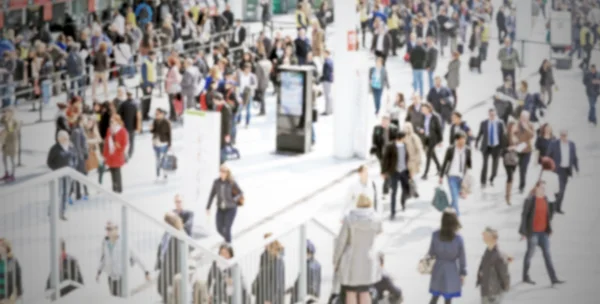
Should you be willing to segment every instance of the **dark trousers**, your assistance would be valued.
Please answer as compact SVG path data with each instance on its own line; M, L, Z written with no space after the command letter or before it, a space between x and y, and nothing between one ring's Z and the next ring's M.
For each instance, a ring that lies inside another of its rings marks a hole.
M389 31L389 33L391 37L392 46L391 47L392 56L397 56L397 52L396 51L400 44L399 37L400 32L399 29L393 29Z
M381 57L383 62L383 66L387 65L386 64L387 56L388 55L383 52L377 51L375 51L375 56L377 57Z
M556 211L562 211L562 205L569 177L571 174L571 169L569 168L565 168L559 167L557 170L558 175L559 179L559 193L557 194L555 207L556 205Z
M375 288L377 293L378 300L383 300L383 297L386 290L389 294L389 303L397 303L398 300L402 298L402 293L400 288L393 284L389 276L383 275L381 280L375 284Z
M529 271L531 263L531 260L535 252L535 249L538 245L542 251L543 256L545 263L546 268L552 282L556 281L557 279L556 273L553 264L550 253L550 248L549 235L544 232L534 232L527 240L527 249L525 254L523 270L523 279L529 279Z
M518 155L519 165L518 163L519 173L519 190L522 191L525 189L526 183L526 179L528 166L530 162L531 156L531 152L527 152L529 153L519 153Z
M71 196L74 192L76 200L80 200L82 197L82 193L84 197L89 195L87 186L86 185L82 185L81 183L77 181L73 181L71 184L70 193ZM82 190L83 188L83 192Z
M431 143L429 143L430 139L426 138L425 140L426 154L426 164L425 169L424 176L427 176L429 171L431 160L433 160L435 165L437 169L437 171L440 171L440 164L436 154L435 153L435 144Z
M441 296L432 296L432 300L431 298L430 304L437 304L440 297ZM450 304L452 303L452 299L444 299L444 303L446 304Z
M59 196L61 201L60 202L60 215L64 216L66 209L67 204L69 195L69 190L68 192L70 181L68 177L62 177L60 178L59 179L59 192L60 192Z
M151 106L152 96L152 92L153 88L151 85L149 90L147 86L142 88L143 93L142 104L141 102L142 113L142 117L145 121L150 119L149 114Z
M128 130L129 139L128 154L128 159L131 159L132 156L134 151L135 135L135 130Z
M516 166L506 166L506 165L504 166L506 171L507 177L507 183L512 183L513 181L513 177L516 170Z
M514 69L510 70L506 69L501 69L502 75L502 82L504 82L507 76L511 76L512 81L512 85L513 91L515 88L516 79L515 76L516 74Z
M483 163L481 173L481 185L485 185L487 181L488 165L489 157L492 156L492 171L490 179L492 183L497 175L497 171L499 162L500 146L496 146L494 147L488 147L482 152L483 156Z
M174 104L175 98L175 94L168 94L169 108L169 119L172 121L176 121L177 119L177 113L176 113Z
M122 181L121 168L110 168L109 170L111 174L112 186L113 192L118 193L122 193Z
M394 216L396 212L396 200L398 188L398 184L400 183L402 189L401 200L400 198L402 208L404 211L406 201L409 195L409 183L410 177L408 171L409 170L405 170L401 172L396 172L389 177L389 180L392 192L391 195L391 215Z
M499 43L502 45L504 43L504 39L506 38L507 33L506 28L502 27L498 27L498 35Z
M216 218L217 232L224 238L227 243L231 243L232 238L231 235L232 226L234 222L237 212L237 208L233 208L221 209L219 208L216 214Z
M453 109L456 109L458 100L457 95L457 90L455 89L451 89L451 92L454 99Z
M117 297L121 297L122 295L122 282L120 278L118 279L114 279L110 277L108 277L108 282L109 288L111 295Z
M260 103L260 110L259 115L263 115L266 113L265 94L266 89L257 89L255 92L254 96L254 100Z

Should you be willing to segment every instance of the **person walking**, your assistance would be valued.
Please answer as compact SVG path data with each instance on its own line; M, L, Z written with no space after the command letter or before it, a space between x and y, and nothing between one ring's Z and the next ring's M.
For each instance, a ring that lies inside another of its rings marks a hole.
M383 94L384 89L389 89L390 87L388 75L386 68L384 66L384 61L383 57L377 57L375 67L372 67L369 72L370 78L370 84L371 92L373 96L375 108L375 116L379 115L379 112L381 108L381 101Z
M520 193L523 193L526 183L527 172L529 164L531 159L532 145L532 140L535 135L534 126L529 120L529 112L522 110L520 118L517 124L517 129L515 134L518 139L518 145L514 148L518 154L519 182L519 189Z
M558 86L556 85L555 80L553 74L553 70L551 62L547 59L544 59L541 66L539 70L540 78L540 85L541 89L540 91L546 99L546 105L548 106L551 104L553 95L553 88L558 90Z
M108 53L108 46L106 42L101 42L98 48L93 57L94 76L92 80L92 96L96 96L96 89L98 84L101 83L103 87L104 95L104 99L108 101L108 77L110 66L110 59Z
M159 272L156 286L158 294L161 295L163 304L169 303L169 290L174 288L176 284L176 276L181 273L180 251L181 245L179 239L166 232L163 236L157 251L157 258L155 268ZM165 213L164 222L177 231L184 232L184 224L181 217L177 214L172 212Z
M409 152L405 144L406 134L400 130L396 135L395 140L386 146L383 156L381 169L383 180L388 179L392 190L391 197L391 220L394 220L396 212L396 200L398 189L398 184L401 184L402 192L400 202L401 203L402 211L404 211L406 206L406 201L409 197L409 182L412 177L410 174L408 165L412 156Z
M54 144L49 151L47 158L47 165L51 170L55 171L66 167L75 168L77 164L76 153L70 142L70 136L68 132L62 130L57 133L57 143ZM66 207L68 199L70 181L67 176L59 177L59 182L60 212L60 216L61 220L66 221L67 219L65 215Z
M424 96L424 85L423 81L424 75L424 71L427 66L427 57L428 53L423 46L423 42L421 38L417 38L416 45L412 49L410 53L410 62L412 70L413 78L413 88L414 92L420 95L422 99Z
M135 139L137 134L141 133L142 127L142 117L137 101L135 101L131 92L126 92L126 100L122 103L118 109L118 115L122 118L124 126L128 134L128 139L129 139L127 156L130 160L134 152L135 143Z
M152 93L157 80L156 74L155 51L150 51L147 56L142 59L141 74L141 81L140 88L143 94L142 105L141 109L142 111L142 118L145 122L150 120L149 114L151 106L152 100Z
M460 58L460 53L455 51L452 54L452 59L449 63L447 72L445 75L447 86L451 91L453 95L454 103L453 105L455 110L457 107L458 100L457 95L457 91L460 84L460 69L461 65Z
M152 140L156 161L156 178L159 182L161 177L161 172L166 155L169 150L170 150L172 141L172 131L171 122L166 119L166 111L160 108L156 110L155 118L151 127ZM163 172L163 179L166 180L167 176L166 172Z
M596 126L597 122L596 105L598 97L600 94L600 73L598 73L597 69L595 64L591 64L589 71L585 74L583 82L586 88L586 93L588 100L589 105L588 118L588 122Z
M477 148L479 147L483 156L483 163L481 173L481 178L480 180L482 188L485 188L488 178L488 166L490 155L492 159L492 171L489 180L491 186L493 187L494 180L497 175L497 172L501 150L503 146L502 142L506 135L505 126L503 122L497 118L495 109L490 109L488 112L488 119L481 122L478 135L476 139L475 146Z
M105 165L108 167L111 174L112 186L112 190L116 193L122 193L123 188L122 183L121 167L125 165L125 154L129 142L127 130L123 126L123 122L120 116L116 115L113 115L110 120L110 128L104 141L103 154L105 161Z
M507 34L506 17L506 10L505 6L501 6L498 10L497 14L496 15L496 23L498 31L498 34L499 44L502 44L508 33Z
M375 212L372 207L373 203L366 195L360 195L356 204L356 209L354 209L344 218L341 230L335 241L334 254L333 262L335 271L339 274L339 278L342 288L345 292L346 303L368 304L372 302L369 291L375 284L381 280L381 274L377 257L372 254L373 246L376 238L383 230L382 222Z
M519 156L516 148L520 145L518 134L518 123L511 118L507 125L506 130L507 135L506 140L503 144L502 154L503 158L503 163L506 173L507 177L505 194L505 198L507 205L511 205L512 187L514 174L519 163Z
M23 288L22 269L20 264L14 253L12 244L8 239L0 238L0 283L2 283L2 289L0 289L0 303L5 303L10 304L15 303L23 297Z
M370 154L376 156L381 166L383 165L384 150L390 142L394 142L399 131L397 127L391 124L390 119L388 115L383 115L381 125L375 126L373 131L372 140L372 145L370 150ZM383 185L383 194L385 198L389 192L389 180L386 178Z
M516 79L516 75L515 71L518 67L520 70L521 63L518 51L513 47L511 38L506 37L504 43L504 47L501 48L498 53L498 59L501 66L502 80L505 80L507 76L510 76L512 80ZM513 89L515 89L515 82L513 81Z
M543 158L548 155L550 144L557 139L554 135L551 125L547 123L543 124L538 131L538 133L535 142L535 148L538 152L538 164L540 164Z
M464 132L467 136L467 144L470 148L473 138L474 140L473 135L471 129L467 123L467 122L462 119L462 115L460 112L454 111L452 115L450 130L450 134L449 143L450 145L454 145L456 137L454 136L459 132Z
M483 255L478 269L476 286L479 287L482 300L482 304L498 304L502 303L504 294L510 289L510 275L508 267L510 259L498 249L498 232L494 229L487 227L482 234L484 244L486 245L486 249Z
M87 117L83 115L79 115L75 124L72 129L70 138L75 154L77 164L75 168L78 172L84 175L87 175L86 162L89 157L88 145L84 127L87 123ZM89 193L86 185L74 180L71 184L69 199L71 201L71 195L75 192L75 200L82 200L87 201Z
M458 233L461 227L457 214L452 209L444 211L441 220L441 228L432 234L431 242L428 253L428 257L435 258L435 262L432 270L429 291L432 296L429 304L437 304L440 297L444 298L446 304L451 304L453 299L461 296L465 278L467 274L465 246L463 238Z
M284 258L284 247L276 240L266 246L265 250L260 257L260 262L257 275L252 284L252 288L253 292L256 296L255 304L284 304L286 287L285 283L286 273ZM264 235L265 240L273 236L271 232Z
M544 181L538 181L524 202L519 232L522 241L527 239L527 248L524 259L523 272L523 282L532 285L536 284L529 275L531 260L535 251L535 247L539 246L542 251L547 271L553 286L565 283L557 277L550 253L550 244L549 239L552 231L550 210L546 196L545 185Z
M207 217L210 218L210 211L212 203L215 197L217 198L216 229L218 233L224 238L226 242L230 244L232 239L231 231L237 212L237 207L243 203L243 193L241 189L234 179L229 168L225 165L221 165L219 178L215 179L211 190L206 208Z
M441 120L437 114L433 112L433 108L428 104L423 104L421 108L424 118L424 122L423 127L418 130L423 140L423 145L426 151L426 159L425 170L422 179L426 181L432 159L436 167L438 174L440 171L440 163L435 152L435 147L443 141L443 137L442 124Z
M423 160L422 156L424 152L424 150L421 138L415 133L413 125L408 122L404 124L403 132L404 131L406 135L404 142L408 151L411 156L409 160L408 165L409 174L411 177L411 183L414 183L414 177L420 173ZM415 197L419 197L417 193Z
M437 65L438 57L438 51L435 46L435 40L433 36L428 36L427 39L426 60L425 67L428 76L429 86L430 89L434 88L434 76Z
M325 112L321 115L329 115L333 114L333 99L332 92L333 94L334 72L334 63L333 59L329 50L324 51L325 56L323 65L322 70L321 79L321 83L323 87L323 91L325 100Z
M19 141L21 124L14 118L14 108L9 107L4 109L4 113L0 119L0 125L3 129L0 133L0 143L2 147L2 160L5 171L4 175L0 180L9 183L15 181L16 164L15 159L19 153Z
M447 148L439 176L440 176L439 184L443 185L443 177L447 177L451 198L451 207L455 210L457 215L460 216L459 199L467 194L463 192L462 186L464 178L468 171L472 169L472 156L471 149L466 144L466 134L462 131L455 134L455 141L454 145Z
M178 59L174 57L170 57L168 61L168 70L165 81L165 89L168 95L169 107L169 120L173 122L177 120L178 113L176 113L175 106L175 99L177 94L181 94L182 90L182 85L181 87L182 80L182 76L180 72L181 67Z
M184 71L180 85L181 85L181 93L184 97L185 107L187 109L195 108L198 102L198 98L204 86L202 83L203 79L201 74L197 66L193 64L193 60L190 58L185 59L183 67Z
M568 132L565 130L561 130L559 140L551 142L548 148L548 156L555 162L555 169L559 179L559 190L556 202L556 212L560 214L564 214L562 207L566 190L566 188L569 178L573 178L573 171L579 172L579 162L575 143L568 139Z

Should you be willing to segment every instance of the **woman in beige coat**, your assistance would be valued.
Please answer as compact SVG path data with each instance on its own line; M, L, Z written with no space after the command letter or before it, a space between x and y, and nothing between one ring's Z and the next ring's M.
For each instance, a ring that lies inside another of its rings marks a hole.
M311 38L312 46L313 57L323 58L324 46L324 33L320 26L320 25L317 19L313 19L312 22L312 40Z
M346 304L356 304L358 295L358 304L366 304L371 303L369 291L371 287L381 279L381 273L378 259L373 252L373 247L376 236L382 232L382 222L380 218L372 207L373 203L366 195L362 194L358 197L356 207L344 219L342 228L335 242L334 255L333 261L336 274L339 281L346 293Z
M5 170L5 174L1 179L2 181L11 182L15 180L15 158L17 157L19 149L19 132L20 124L14 117L14 110L11 108L6 108L4 114L0 120L0 137L0 141L2 148L2 160ZM10 160L10 169L8 164Z
M413 125L409 122L405 122L403 130L406 134L405 144L409 154L411 156L409 160L408 167L409 173L411 178L417 174L421 171L423 148L421 140L417 134L414 131Z

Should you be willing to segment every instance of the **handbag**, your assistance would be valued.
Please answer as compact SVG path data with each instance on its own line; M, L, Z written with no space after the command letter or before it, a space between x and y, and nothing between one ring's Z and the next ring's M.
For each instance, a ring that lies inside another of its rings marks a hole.
M447 208L450 206L447 194L446 193L441 187L437 187L435 191L434 196L432 203L432 204L438 211L442 212Z
M242 206L244 206L245 200L244 196L242 195L240 190L236 184L234 184L232 188L232 196L234 197L240 195L239 199L237 201L237 205L241 207Z
M161 169L163 169L165 171L173 172L177 170L177 158L175 155L171 154L168 154L163 157L163 160L161 165Z
M405 62L409 62L410 60L410 53L406 53L403 58Z
M510 150L503 155L503 161L505 166L517 166L518 162L518 154L516 151Z
M88 157L85 163L86 171L87 172L89 172L99 167L99 161L98 156L95 149L89 146L88 151Z
M461 184L461 192L463 195L467 195L471 193L472 192L472 188L473 180L471 175L465 172L465 176L464 174Z
M429 255L427 255L419 261L417 269L419 273L424 275L431 274L433 270L434 265L436 261L436 259Z

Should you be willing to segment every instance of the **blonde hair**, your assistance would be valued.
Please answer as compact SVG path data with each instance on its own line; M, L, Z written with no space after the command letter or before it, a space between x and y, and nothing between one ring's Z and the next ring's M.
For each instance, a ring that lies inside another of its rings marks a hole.
M2 246L6 248L6 252L7 252L6 256L7 260L9 258L13 258L12 245L10 241L8 239L4 238L0 238L0 246Z
M224 164L223 163L220 167L220 171L224 171L226 174L226 178L224 178L228 181L233 182L234 180L233 176L230 169Z
M165 222L174 228L181 231L182 229L183 231L184 225L182 220L177 214L170 212L169 212L165 214L164 218Z
M414 134L414 128L411 122L405 122L403 128L404 132L408 135Z
M373 206L373 202L372 201L369 197L364 194L360 194L358 197L356 204L356 207L359 208L370 208Z
M271 255L278 256L282 253L284 248L279 241L275 240L267 245L266 249ZM266 239L270 238L273 234L271 233L267 233L264 235L264 239Z

